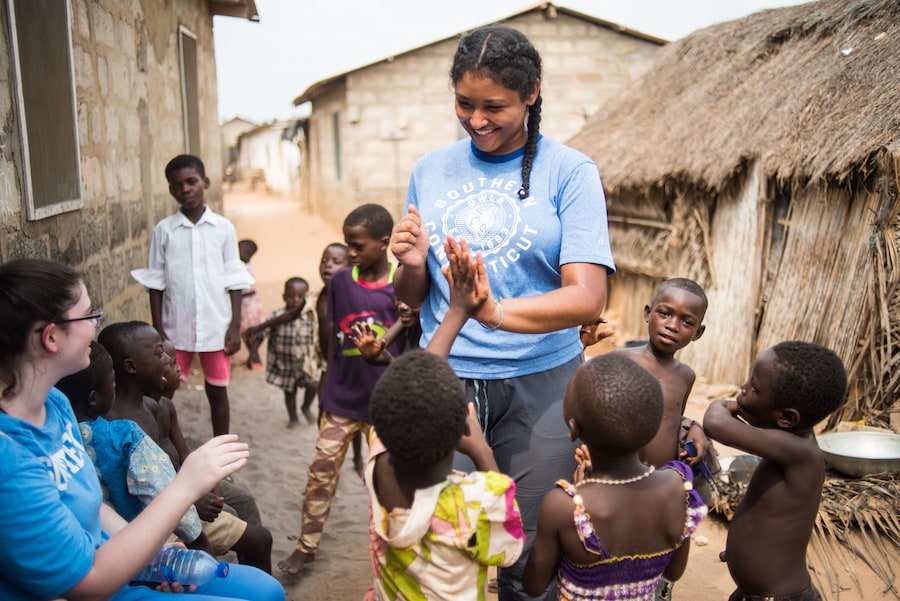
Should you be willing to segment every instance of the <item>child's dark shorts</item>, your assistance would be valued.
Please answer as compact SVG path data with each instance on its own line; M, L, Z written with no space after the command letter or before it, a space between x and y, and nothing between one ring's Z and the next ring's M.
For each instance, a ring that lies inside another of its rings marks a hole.
M729 598L729 601L821 601L821 595L814 586L810 583L807 589L801 592L789 595L779 596L769 596L744 594L738 589L733 592Z

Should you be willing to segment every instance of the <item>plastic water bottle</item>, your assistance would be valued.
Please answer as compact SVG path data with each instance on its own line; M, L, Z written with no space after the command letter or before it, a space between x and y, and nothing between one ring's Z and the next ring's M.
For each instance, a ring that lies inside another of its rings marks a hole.
M185 586L192 585L202 585L217 577L223 578L228 574L229 566L227 562L219 562L211 555L201 550L168 547L161 550L149 565L133 579L133 582L152 584L177 582Z

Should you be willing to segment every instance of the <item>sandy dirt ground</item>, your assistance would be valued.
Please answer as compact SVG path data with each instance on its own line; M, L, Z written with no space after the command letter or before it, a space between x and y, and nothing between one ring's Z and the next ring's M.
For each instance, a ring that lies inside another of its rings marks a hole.
M263 371L245 369L246 351L235 356L232 383L230 387L232 430L250 444L252 456L247 466L234 477L236 482L254 492L264 523L273 533L273 567L295 548L306 471L316 440L316 427L305 423L299 428L289 429L281 391L265 382ZM340 230L301 210L297 201L256 193L232 191L225 195L225 214L234 222L239 238L254 238L260 249L251 262L255 270L259 294L267 312L280 306L284 279L297 274L307 279L314 291L322 287L317 268L322 249L330 242L342 240ZM317 557L299 576L291 578L277 572L275 576L285 585L288 600L344 601L362 599L371 582L371 569L368 557L367 492L348 459L343 468L335 500ZM718 553L723 550L727 527L722 519L715 515L703 522L694 540L686 574L674 589L674 598L701 601L725 600L734 588L725 565L718 560ZM176 394L179 420L190 444L197 445L211 436L208 407L202 389L202 376L194 369L186 385ZM841 594L828 597L846 601L896 599L867 568L848 559L845 564L857 574L860 590L855 589L849 570L841 573ZM686 413L700 420L708 402L736 391L734 387L713 385L700 381L695 388ZM735 453L729 449L720 449L723 456Z

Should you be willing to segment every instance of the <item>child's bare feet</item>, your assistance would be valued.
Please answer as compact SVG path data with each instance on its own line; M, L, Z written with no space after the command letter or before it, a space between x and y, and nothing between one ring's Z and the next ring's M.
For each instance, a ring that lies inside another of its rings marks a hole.
M299 426L299 420L295 419L290 419L287 425L288 430L289 429L293 429Z
M313 554L303 552L296 548L291 555L285 559L278 562L278 568L287 574L292 575L297 575L303 568L307 564L315 560L315 555Z
M306 385L304 392L304 397L301 408L301 411L309 424L315 424L316 421L311 409L312 404L317 396L319 382L316 380L311 380Z

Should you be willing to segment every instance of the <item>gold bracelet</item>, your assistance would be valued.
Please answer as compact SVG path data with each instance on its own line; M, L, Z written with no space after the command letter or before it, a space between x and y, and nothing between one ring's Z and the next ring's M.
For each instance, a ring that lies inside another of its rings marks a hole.
M489 326L479 321L478 323L484 328L488 330L495 330L499 328L502 324L504 320L504 312L502 304L500 302L501 299L494 298L494 303L499 311L499 319L495 326Z

